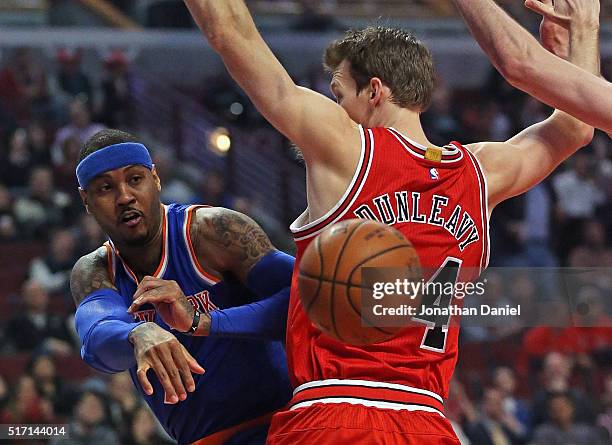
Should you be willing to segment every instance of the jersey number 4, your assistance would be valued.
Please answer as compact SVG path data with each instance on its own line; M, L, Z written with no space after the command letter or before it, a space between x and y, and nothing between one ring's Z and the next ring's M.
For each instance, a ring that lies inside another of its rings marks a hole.
M448 332L448 327L450 323L450 307L453 297L453 293L448 291L450 285L454 290L454 287L457 281L462 263L462 260L452 257L447 257L442 265L431 278L428 283L427 292L424 292L419 314L426 313L413 318L414 321L420 322L426 325L425 332L421 344L421 348L431 351L440 352L445 352ZM449 309L447 314L440 315L436 313L440 309Z

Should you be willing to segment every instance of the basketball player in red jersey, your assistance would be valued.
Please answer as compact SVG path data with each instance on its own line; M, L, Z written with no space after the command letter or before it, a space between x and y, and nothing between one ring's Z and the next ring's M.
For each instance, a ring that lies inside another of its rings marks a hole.
M466 146L454 142L442 148L428 143L418 116L428 106L434 86L433 62L425 46L405 31L380 27L351 32L328 48L324 60L333 74L331 88L338 102L296 85L268 48L256 28L243 0L184 0L197 23L230 72L266 118L302 150L307 168L308 208L291 227L298 247L297 264L309 243L325 228L340 220L358 217L377 219L400 230L415 245L423 267L444 271L447 279L469 280L475 277L466 271L486 267L489 252L487 220L492 209L500 202L525 191L546 177L554 168L591 139L594 130L558 110L547 120L527 129L505 143L482 143ZM287 351L291 377L296 390L287 410L274 416L267 443L271 445L358 444L459 444L444 414L443 402L457 358L457 329L430 323L418 328L409 328L390 341L370 346L349 346L324 335L312 325L301 305L295 272L288 317ZM573 60L594 71L598 68L598 49L572 42Z

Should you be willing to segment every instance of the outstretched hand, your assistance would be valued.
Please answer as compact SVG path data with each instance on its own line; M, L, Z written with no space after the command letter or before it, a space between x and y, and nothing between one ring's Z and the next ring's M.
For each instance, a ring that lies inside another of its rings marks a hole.
M164 402L173 404L186 399L187 393L195 391L195 384L192 373L201 374L205 372L195 359L174 336L154 323L145 323L135 328L130 334L129 339L133 345L137 364L137 377L146 395L153 395L153 388L147 376L148 369L153 369L165 392Z
M568 7L565 1L561 0L531 0L525 0L525 7L541 15L542 19L540 26L540 39L543 46L548 50L559 57L568 60L570 53L570 29L571 17L567 15Z

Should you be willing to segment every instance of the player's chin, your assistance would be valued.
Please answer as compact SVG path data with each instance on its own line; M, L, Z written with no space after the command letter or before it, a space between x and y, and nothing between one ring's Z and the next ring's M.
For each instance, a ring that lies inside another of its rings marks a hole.
M122 231L121 237L125 244L132 245L136 246L146 244L149 240L149 233L147 229L143 227L137 230L130 230L126 231L126 230Z

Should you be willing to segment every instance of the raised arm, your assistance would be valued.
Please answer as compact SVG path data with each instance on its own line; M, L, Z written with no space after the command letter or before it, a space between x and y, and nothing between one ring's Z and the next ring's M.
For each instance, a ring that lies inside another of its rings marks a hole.
M593 128L562 111L556 110L550 118L528 128L504 143L481 143L469 147L476 155L482 164L489 181L489 203L491 208L502 201L526 191L545 178L562 162L590 141L593 135ZM598 28L592 26L594 20L598 23L598 11L575 10L571 5L572 0L557 0L553 9L551 0L538 3L537 11L544 14L541 30L542 38L547 47L555 47L560 54L568 56L570 60L595 73L599 72ZM568 13L566 22L562 24L555 17Z
M257 108L272 125L300 148L307 163L325 163L331 170L344 168L347 157L354 153L356 166L361 137L357 126L340 106L326 97L311 90L297 86L261 37L243 0L184 0L199 27L213 48L222 58L231 75L248 95ZM353 170L347 173L352 176Z
M511 84L550 106L565 111L586 123L610 133L612 129L612 84L599 77L552 54L542 47L533 36L512 19L492 0L453 0L455 4L462 14L471 32L497 69ZM578 9L589 11L599 11L599 0L572 0L569 4ZM534 0L528 0L528 4L534 4Z

